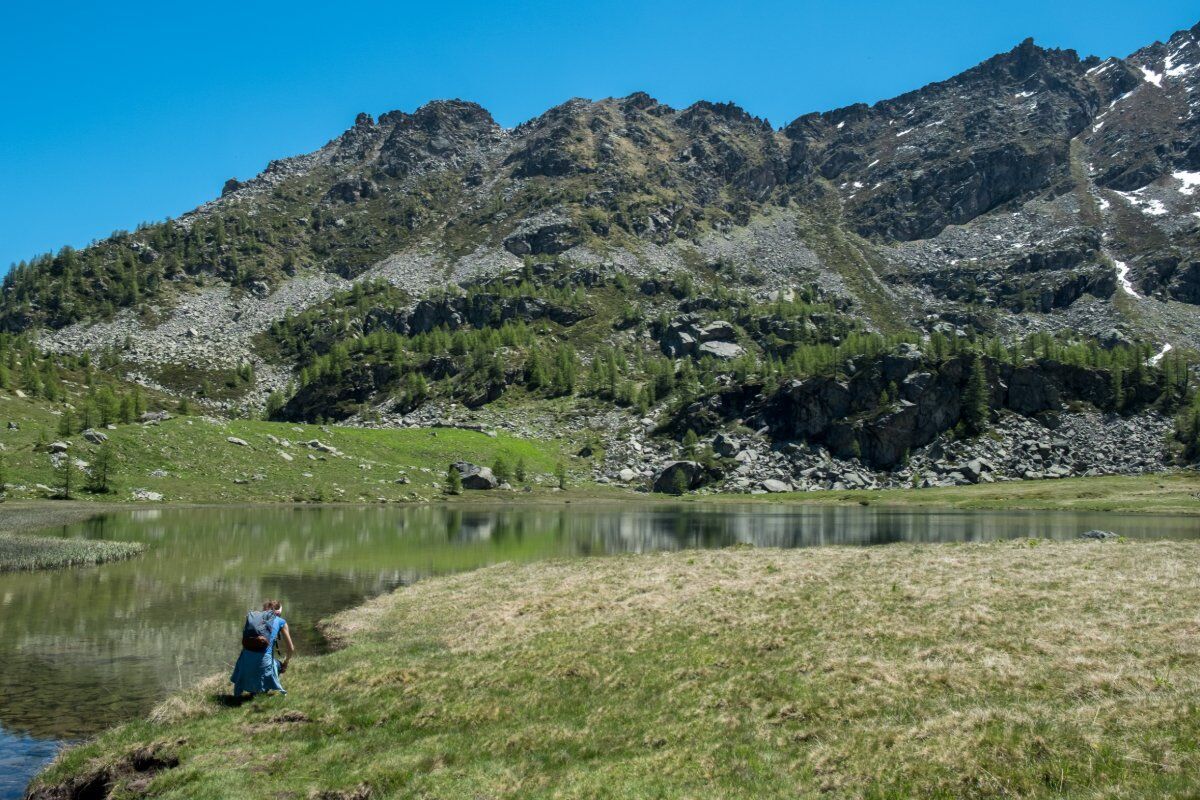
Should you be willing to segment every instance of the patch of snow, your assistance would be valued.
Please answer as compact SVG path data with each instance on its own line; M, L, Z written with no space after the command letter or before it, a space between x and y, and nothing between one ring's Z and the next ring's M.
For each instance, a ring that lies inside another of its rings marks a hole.
M1166 57L1164 64L1164 70L1167 77L1177 77L1184 74L1195 66L1186 63L1176 64L1176 62L1186 58L1185 47L1181 47Z
M896 138L900 138L910 133L915 129L910 128L902 131L896 134Z
M1108 211L1111 206L1110 202L1104 198L1100 198L1099 203L1099 208L1101 212Z
M1160 88L1163 76L1161 73L1157 73L1145 67L1140 67L1145 81L1153 84Z
M1169 343L1165 343L1159 352L1149 359L1148 363L1152 365L1157 365L1162 360L1165 355L1173 349L1173 346Z
M840 130L845 127L845 122L841 121L836 126L838 130Z
M859 189L863 188L864 184L858 181L854 181L852 185L854 189Z
M870 169L880 163L880 159L877 159L868 164L866 168Z
M1190 195L1194 193L1197 186L1200 186L1200 172L1179 171L1172 174L1172 176L1183 184L1180 189L1181 193L1186 195Z
M1162 216L1168 213L1167 209L1162 201L1156 198L1148 198L1144 196L1149 186L1146 186L1131 192L1115 192L1124 198L1133 206L1143 213L1149 216Z
M1146 201L1142 210L1146 214L1152 216L1162 216L1167 214L1167 210L1162 202L1157 199L1151 199Z
M1114 107L1119 103L1128 98L1133 92L1126 92L1115 99L1110 103L1109 108L1110 110Z
M1136 298L1140 298L1140 295L1134 289L1132 284L1128 278L1129 269L1128 265L1124 262L1114 259L1114 264L1116 268L1118 282L1121 288L1130 296Z
M1023 99L1028 97L1032 97L1035 93L1027 91L1021 91L1013 96L1018 99Z

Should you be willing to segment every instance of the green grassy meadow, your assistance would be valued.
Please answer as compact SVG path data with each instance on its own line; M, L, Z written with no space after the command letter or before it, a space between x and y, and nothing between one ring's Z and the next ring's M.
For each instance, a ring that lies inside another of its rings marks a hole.
M460 429L371 429L182 416L152 425L128 424L105 430L117 464L111 493L89 495L79 474L73 495L77 500L131 501L138 490L160 494L163 502L214 503L280 502L362 502L426 500L442 494L447 466L458 459L491 466L501 455L512 469L523 460L531 488L551 489L556 465L561 462L569 473L581 471L585 463L570 454L569 440L537 441ZM55 442L58 418L38 402L4 395L0 403L0 444L4 445L5 476L15 498L31 498L48 494L38 484L57 491L61 482L46 452L38 450L38 441ZM100 448L78 435L67 437L72 457L91 463ZM325 452L303 444L315 439L339 452ZM16 431L2 427L8 420L18 423ZM229 438L244 440L245 446L229 442Z
M336 617L330 626L345 647L329 655L299 659L285 677L287 697L262 697L236 707L221 701L224 675L165 702L149 718L129 723L64 754L39 781L33 797L54 797L92 781L120 797L193 798L639 798L644 797L779 798L1126 798L1191 796L1200 764L1200 660L1192 639L1200 613L1200 544L1024 541L987 544L681 552L494 567L418 583Z

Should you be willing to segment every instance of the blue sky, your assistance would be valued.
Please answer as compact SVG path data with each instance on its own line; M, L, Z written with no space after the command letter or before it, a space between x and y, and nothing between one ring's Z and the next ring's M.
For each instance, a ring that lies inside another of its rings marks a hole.
M433 98L457 97L480 102L505 126L515 125L571 97L621 96L639 89L680 108L698 99L731 100L778 126L806 112L883 99L954 74L1032 35L1042 45L1074 48L1082 54L1122 55L1200 21L1200 8L1193 2L1039 0L1035 2L726 2L663 0L656 2L356 2L214 2L205 3L9 3L0 33L0 266L67 244L82 246L119 228L179 214L216 195L226 177L250 177L272 159L315 149L347 127L358 111L410 110Z

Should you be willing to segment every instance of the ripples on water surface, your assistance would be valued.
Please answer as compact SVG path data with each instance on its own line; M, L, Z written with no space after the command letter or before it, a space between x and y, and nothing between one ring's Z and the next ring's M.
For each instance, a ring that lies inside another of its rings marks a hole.
M237 655L242 614L263 597L281 597L300 652L310 653L324 646L314 623L337 611L424 576L460 571L495 562L749 544L778 547L988 540L1024 536L1071 539L1087 528L1109 528L1129 537L1190 538L1198 535L1196 518L1064 512L946 512L869 507L631 506L570 506L505 508L383 507L156 509L112 513L50 533L70 537L146 541L150 546L146 554L129 561L76 570L0 574L0 800L19 797L28 778L52 756L59 743L92 734L116 722L146 713L163 696L215 671L227 670Z

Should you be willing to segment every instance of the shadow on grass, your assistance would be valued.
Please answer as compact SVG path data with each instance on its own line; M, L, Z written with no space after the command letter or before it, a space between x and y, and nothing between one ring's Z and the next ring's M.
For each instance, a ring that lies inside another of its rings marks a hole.
M235 696L227 692L221 692L213 695L212 698L218 705L228 708L238 708L253 700L255 696L246 694Z

